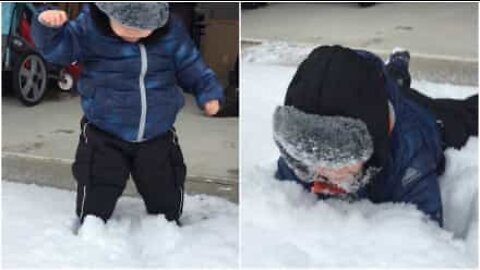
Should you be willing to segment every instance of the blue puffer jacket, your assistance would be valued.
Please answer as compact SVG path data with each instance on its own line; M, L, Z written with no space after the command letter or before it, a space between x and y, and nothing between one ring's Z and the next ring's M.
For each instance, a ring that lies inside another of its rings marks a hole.
M206 66L194 44L179 19L174 16L170 19L168 31L161 37L150 42L128 43L117 37L105 35L96 25L87 6L75 20L71 20L60 28L47 27L38 22L38 15L33 19L32 34L34 41L42 55L47 61L64 65L77 61L84 66L77 87L81 97L81 105L86 118L98 127L127 141L134 142L146 141L171 129L177 114L184 104L184 98L177 85L186 91L193 92L200 108L208 101L215 100L223 101L223 90L211 69Z
M387 166L366 186L353 195L359 199L366 198L376 203L387 202L399 202L412 203L442 226L443 225L441 196L438 179L438 170L442 165L444 156L441 146L440 136L434 116L430 112L402 96L395 84L385 71L383 63L377 56L365 51L356 51L362 56L373 60L378 64L378 68L382 69L385 76L385 88L389 100L393 106L395 114L395 124L390 137L390 151ZM295 180L301 184L309 190L309 184L300 180L287 165L282 157L278 161L278 169L275 176L281 180Z

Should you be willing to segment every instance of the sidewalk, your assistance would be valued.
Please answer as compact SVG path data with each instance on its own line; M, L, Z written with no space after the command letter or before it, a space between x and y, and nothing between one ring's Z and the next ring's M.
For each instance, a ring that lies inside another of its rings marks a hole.
M272 3L265 7L253 10L242 10L242 48L267 41L284 41L290 43L301 44L312 48L319 45L330 44L339 44L350 47L370 50L385 58L396 47L408 48L412 55L411 69L414 77L439 82L447 82L457 84L478 85L478 3L380 3L368 8L361 8L355 3Z
M79 129L79 121L82 115L80 107L79 97L64 93L58 94L53 89L51 95L35 107L26 107L13 97L9 96L2 98L2 163L2 180L25 182L70 189L75 188L75 183L71 173L71 166L78 141ZM187 165L187 185L186 189L188 193L205 193L224 197L234 202L238 202L238 118L206 118L197 107L192 96L186 94L186 104L182 111L177 118L176 127ZM125 194L135 195L136 191L130 180Z

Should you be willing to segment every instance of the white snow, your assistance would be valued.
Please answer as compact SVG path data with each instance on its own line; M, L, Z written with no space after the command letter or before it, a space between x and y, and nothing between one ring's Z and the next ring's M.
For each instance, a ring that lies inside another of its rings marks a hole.
M242 49L242 58L243 62L258 63L266 64L285 65L296 65L302 62L301 61L307 57L314 47L312 44L295 43L291 43L280 41L263 41L260 45L249 47L245 49Z
M145 213L143 202L137 198L121 197L112 218L105 226L102 220L88 216L77 234L72 233L78 228L74 214L75 196L73 192L31 185L20 184L2 181L2 258L2 266L12 268L27 268L36 267L49 268L73 268L86 267L90 268L111 267L117 268L162 267L236 267L238 263L238 206L220 198L202 195L186 196L183 218L184 226L180 227L168 222L161 216L150 216Z
M320 201L293 182L281 182L273 179L279 153L273 141L272 128L272 118L275 107L282 104L286 89L295 71L296 66L284 66L285 62L291 62L293 58L306 54L302 50L286 50L279 54L275 54L280 48L264 46L259 49L252 49L242 58L241 149L242 174L241 199L241 262L243 266L263 267L337 267L476 267L478 263L478 186L478 138L471 138L461 151L447 150L447 172L440 178L444 209L445 229L440 228L412 205L387 203L373 204L365 200L353 203L332 200ZM431 83L414 81L414 87L434 97L444 97L463 98L479 91L474 87ZM282 61L282 55L290 59Z

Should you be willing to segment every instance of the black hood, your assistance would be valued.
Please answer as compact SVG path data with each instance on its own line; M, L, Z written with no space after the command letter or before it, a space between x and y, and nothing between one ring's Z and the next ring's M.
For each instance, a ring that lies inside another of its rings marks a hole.
M359 55L353 50L339 46L322 46L313 50L305 60L301 63L288 88L284 104L294 107L306 113L327 116L342 116L360 119L366 124L374 145L374 152L367 165L383 168L387 161L389 150L388 123L388 103L387 94L384 88L384 80L383 71L375 65L373 61Z

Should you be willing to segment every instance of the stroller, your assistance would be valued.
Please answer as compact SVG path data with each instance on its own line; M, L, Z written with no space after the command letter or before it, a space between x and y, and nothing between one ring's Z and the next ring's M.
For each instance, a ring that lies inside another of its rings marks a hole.
M43 58L37 51L30 34L30 25L35 12L35 7L30 3L7 3L3 2L2 8L2 76L9 81L15 95L21 102L27 106L32 106L40 103L47 91L49 79L55 79L59 88L64 91L68 91L72 90L75 84L75 80L78 76L80 69L78 65L74 64L64 67L48 63Z

